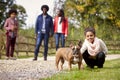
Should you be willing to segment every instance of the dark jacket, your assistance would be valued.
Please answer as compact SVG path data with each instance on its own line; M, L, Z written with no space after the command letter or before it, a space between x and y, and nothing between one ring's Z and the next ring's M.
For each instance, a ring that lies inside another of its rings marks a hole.
M45 25L46 33L47 34L53 35L54 33L53 25L53 21L51 16L47 14L45 21ZM43 14L42 14L38 16L36 23L35 29L35 33L38 34L39 31L40 33L43 25Z

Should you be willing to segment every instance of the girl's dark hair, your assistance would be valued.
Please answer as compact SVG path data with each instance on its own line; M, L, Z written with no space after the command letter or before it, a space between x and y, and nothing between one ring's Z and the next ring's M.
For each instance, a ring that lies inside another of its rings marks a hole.
M59 10L61 14L61 18L60 23L63 23L61 22L65 20L65 18L64 10L63 9L59 9Z
M95 36L96 34L95 29L92 27L88 27L88 29L87 27L84 31L85 36L87 32L92 32Z
M9 11L9 16L13 13L15 13L17 15L18 14L17 10L13 9L12 9L10 10Z
M49 9L48 5L42 5L41 9L43 12L43 8L46 8L48 12Z

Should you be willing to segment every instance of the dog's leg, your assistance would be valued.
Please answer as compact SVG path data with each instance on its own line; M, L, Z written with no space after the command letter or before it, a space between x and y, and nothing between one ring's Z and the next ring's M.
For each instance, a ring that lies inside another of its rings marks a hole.
M56 57L56 64L55 62L56 66L56 69L59 70L59 65L60 57Z
M81 57L79 57L78 68L80 71L82 62L81 60Z
M80 65L80 69L83 70L84 68L82 61L83 57L82 59L82 55L81 54L80 63L81 61Z
M81 66L80 69L83 70L84 68L83 64L81 62Z
M78 62L78 68L80 71L81 63L81 62Z
M59 59L61 60L61 66L60 64L61 70L63 70L64 58Z
M83 67L82 61L80 62L78 62L78 69L80 70L81 69L82 71Z
M69 70L71 70L72 66L71 67L71 62L70 61L68 62Z

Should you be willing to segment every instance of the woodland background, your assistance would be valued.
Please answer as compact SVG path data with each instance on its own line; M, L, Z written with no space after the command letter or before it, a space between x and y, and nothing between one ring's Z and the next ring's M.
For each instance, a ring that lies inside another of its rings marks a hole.
M68 18L69 22L69 32L66 45L67 47L71 42L75 42L73 43L77 44L78 40L84 40L84 29L87 27L94 27L96 30L97 37L103 39L109 48L110 53L120 53L120 0L55 0L54 8L53 12L54 14L52 15L54 19L54 17L58 8L63 8L65 12L65 16ZM31 25L29 28L25 29L23 29L23 26L27 26L25 22L27 18L27 14L25 9L22 5L18 5L16 4L16 0L0 0L0 52L3 53L5 52L5 32L3 28L6 18L8 18L8 11L11 9L17 9L18 13L19 27L19 37L18 37L16 45L17 45L17 50L16 50L25 52L27 50L29 52L33 52L34 51L35 41L35 34L34 30L35 26ZM51 49L51 45L53 48L55 47L54 42L54 37L52 37L51 39L50 37L50 42L49 46ZM49 50L51 51L55 52L54 48L53 50ZM25 48L23 48L23 46L28 46ZM27 49L25 50L22 50L22 48L25 49Z

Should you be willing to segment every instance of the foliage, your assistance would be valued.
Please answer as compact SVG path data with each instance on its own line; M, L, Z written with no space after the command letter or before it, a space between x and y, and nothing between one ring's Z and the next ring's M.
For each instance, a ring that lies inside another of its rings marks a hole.
M119 66L120 62L120 59L116 59L118 60L114 60L108 61L106 62L103 69L97 69L99 68L91 69L85 67L85 69L81 71L80 71L76 68L75 68L71 71L64 71L58 74L55 74L54 76L44 79L41 80L57 80L55 79L60 80L119 80L120 78L119 73L120 75L119 69L120 71L120 64Z
M65 12L67 17L68 15L70 23L72 23L75 27L82 28L83 28L82 30L87 27L91 26L95 28L97 32L97 35L102 38L104 39L111 40L109 39L115 40L119 40L120 38L118 35L120 34L120 6L119 8L120 2L116 0L66 0L65 4L64 5Z
M32 27L28 29L24 29L20 28L19 33L19 35L24 36L35 37L35 33L34 30L36 30Z
M18 12L18 16L17 17L19 21L19 26L21 27L26 24L26 22L25 24L26 18L27 16L26 11L24 7L20 5L14 4L15 5L11 6L11 9L17 9Z
M23 6L15 4L15 0L0 0L0 28L3 28L4 23L6 18L8 18L8 11L11 9L17 9L18 13L18 17L20 28L24 23L25 25L25 21L27 16L25 8Z

